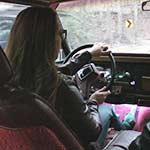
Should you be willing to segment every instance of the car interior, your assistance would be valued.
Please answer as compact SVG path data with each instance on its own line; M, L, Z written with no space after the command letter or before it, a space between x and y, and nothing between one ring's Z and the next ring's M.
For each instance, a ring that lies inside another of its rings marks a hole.
M74 149L83 149L79 142L66 126L64 122L59 118L56 112L52 108L49 104L47 104L45 100L39 96L28 91L12 83L11 81L13 77L13 72L9 62L2 48L0 48L0 66L1 70L0 75L1 78L0 83L0 97L1 101L0 118L0 134L1 138L0 143L0 149L14 149L19 150L20 148L25 150L26 149L50 149L52 148L58 150L70 149L74 146Z
M51 7L56 10L59 16L61 27L65 32L62 42L62 48L56 61L57 66L65 64L80 51L92 47L94 43L101 42L108 43L109 47L112 52L107 56L96 57L89 63L84 66L74 75L72 75L74 80L82 95L86 99L97 90L104 86L112 92L107 98L105 102L107 105L111 105L121 121L124 121L125 116L130 113L134 113L135 121L133 129L121 131L116 131L112 128L109 130L103 148L99 147L98 141L91 143L91 149L96 150L128 150L130 143L143 132L145 126L150 120L150 72L149 68L150 64L150 34L149 30L150 18L150 1L140 0L135 1L131 0L106 0L31 0L25 1L23 0L0 0L0 86L0 98L1 102L0 117L0 150L4 149L9 150L13 149L18 150L20 149L25 150L50 150L81 150L85 148L80 142L76 135L72 132L67 124L62 120L54 109L41 97L24 89L12 82L13 76L13 71L4 51L9 35L10 30L17 14L26 7L32 6Z

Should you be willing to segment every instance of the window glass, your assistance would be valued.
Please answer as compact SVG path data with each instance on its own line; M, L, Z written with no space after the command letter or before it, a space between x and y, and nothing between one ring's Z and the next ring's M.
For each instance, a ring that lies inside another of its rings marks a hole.
M0 44L4 49L7 43L10 31L10 30L15 19L18 13L23 9L27 7L28 6L16 5L17 4L4 3L0 2Z
M111 0L107 1L91 0L81 1L68 2L60 4L57 10L61 19L64 28L68 30L68 39L71 49L74 49L84 44L90 43L101 42L105 42L111 46L113 52L132 53L141 53L150 54L150 32L149 28L150 22L150 12L145 12L141 10L141 4L142 0Z

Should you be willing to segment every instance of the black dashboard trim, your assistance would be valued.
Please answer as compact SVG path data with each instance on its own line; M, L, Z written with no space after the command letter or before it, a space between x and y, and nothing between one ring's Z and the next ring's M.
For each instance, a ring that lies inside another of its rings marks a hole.
M131 56L127 55L115 55L117 54L114 55L116 62L126 62L130 63L128 62L133 63L150 63L150 55L143 56L139 55L141 56L132 55L134 56L129 55ZM93 58L93 61L105 62L109 62L110 61L108 57L109 56L100 56L102 57L97 58L99 57L95 58Z

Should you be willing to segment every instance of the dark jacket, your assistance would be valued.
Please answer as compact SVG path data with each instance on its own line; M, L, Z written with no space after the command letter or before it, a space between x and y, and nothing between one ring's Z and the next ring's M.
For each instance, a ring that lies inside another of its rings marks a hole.
M150 122L148 122L145 127L143 131L140 136L139 136L130 144L129 149L130 150L149 150L150 148Z
M80 55L79 54L74 56L75 57L73 57L66 63L58 67L58 70L62 73L68 75L73 75L82 67L86 64L90 62L92 57L90 53L87 51L85 52Z
M98 105L96 101L95 100L91 101L85 100L83 98L79 91L75 85L68 77L64 76L63 77L62 82L57 92L56 103L55 105L56 109L61 116L68 124L74 132L78 135L79 139L85 143L88 143L96 140L99 135L101 130L101 126L100 117L98 111ZM64 73L67 69L67 74L71 74L71 75L77 72L77 70L87 63L91 60L91 55L87 52L86 52L81 55L76 57L59 69L60 71Z

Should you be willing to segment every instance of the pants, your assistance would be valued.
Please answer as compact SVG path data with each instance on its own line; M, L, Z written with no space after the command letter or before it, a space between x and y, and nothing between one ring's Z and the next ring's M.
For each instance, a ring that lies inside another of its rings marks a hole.
M99 105L99 111L101 119L102 125L102 130L100 135L98 139L98 141L102 147L103 143L104 145L104 141L106 137L107 133L109 127L113 127L116 130L121 130L125 129L125 128L119 120L119 119L113 110L112 107L106 104L103 104Z

